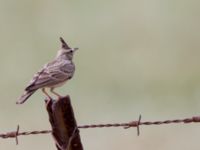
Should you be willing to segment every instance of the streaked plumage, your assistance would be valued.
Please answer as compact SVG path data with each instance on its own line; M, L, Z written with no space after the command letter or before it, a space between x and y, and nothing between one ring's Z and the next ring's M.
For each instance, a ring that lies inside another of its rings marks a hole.
M61 86L68 80L72 78L74 74L75 68L75 66L72 60L73 58L74 51L78 49L76 48L73 49L68 46L62 38L60 38L62 44L62 48L59 50L57 55L55 59L51 62L45 65L44 66L40 71L36 73L32 79L29 84L25 89L24 93L19 99L17 102L17 104L21 104L25 102L36 90L41 89L50 99L50 97L46 91L45 92L45 88L50 88L52 93L59 97L61 96L52 90L55 88Z

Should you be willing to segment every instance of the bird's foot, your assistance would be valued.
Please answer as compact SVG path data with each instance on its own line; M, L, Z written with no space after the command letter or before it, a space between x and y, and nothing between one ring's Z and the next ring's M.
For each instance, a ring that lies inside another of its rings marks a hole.
M45 99L45 101L49 102L53 99L49 96L47 96Z
M57 98L58 101L63 98L62 97L60 94L59 96L57 95L58 100Z

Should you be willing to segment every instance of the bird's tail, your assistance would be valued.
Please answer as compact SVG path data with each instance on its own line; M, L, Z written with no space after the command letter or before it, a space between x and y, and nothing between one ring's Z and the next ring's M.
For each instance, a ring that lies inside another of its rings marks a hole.
M33 93L37 90L26 91L25 89L25 91L21 97L20 97L16 103L17 104L23 104Z

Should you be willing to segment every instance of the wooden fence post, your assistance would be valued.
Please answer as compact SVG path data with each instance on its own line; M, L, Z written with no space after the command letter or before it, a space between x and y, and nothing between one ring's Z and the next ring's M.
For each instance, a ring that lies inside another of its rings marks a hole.
M71 103L70 97L68 96L64 97L63 97L58 100L53 100L45 101L46 103L46 108L49 116L49 120L51 124L52 128L52 135L56 144L57 150L83 150L83 148L80 137L79 132L79 128L78 130L77 125L73 110Z

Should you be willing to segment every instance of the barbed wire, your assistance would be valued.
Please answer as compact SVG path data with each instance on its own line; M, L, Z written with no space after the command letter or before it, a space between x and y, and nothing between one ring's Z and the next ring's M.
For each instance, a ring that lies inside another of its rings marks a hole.
M141 115L140 115L137 121L132 121L128 123L117 123L103 124L99 124L81 125L76 128L82 129L97 128L103 128L118 127L122 127L125 129L127 129L131 127L137 127L137 134L139 137L140 131L139 127L142 125L155 125L172 124L183 123L187 124L192 123L200 123L200 116L194 116L190 118L178 119L171 120L159 121L148 121L142 122L141 119ZM52 132L53 131L49 130L33 131L19 132L20 127L18 124L16 131L9 132L0 134L0 138L5 138L3 139L10 138L15 138L16 142L17 145L18 143L18 136L27 135L47 134L48 134Z

